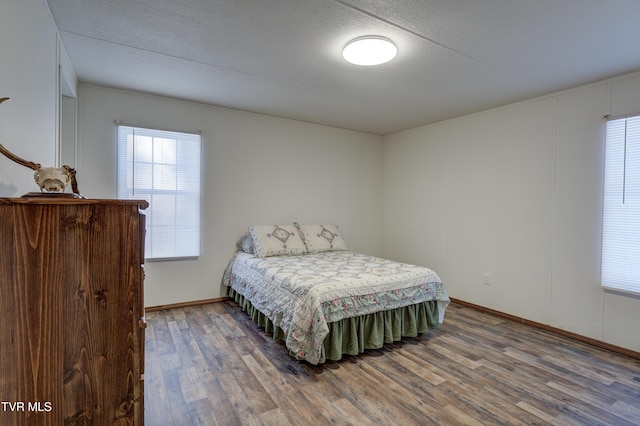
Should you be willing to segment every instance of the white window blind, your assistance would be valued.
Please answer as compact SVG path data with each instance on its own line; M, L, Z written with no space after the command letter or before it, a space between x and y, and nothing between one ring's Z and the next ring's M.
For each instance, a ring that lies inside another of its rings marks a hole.
M146 213L145 259L162 260L200 256L200 171L201 135L123 126L118 126L118 198L147 200L150 206Z
M603 224L602 275L601 283L604 288L633 293L640 294L640 116L635 116L607 121L606 139L605 174Z

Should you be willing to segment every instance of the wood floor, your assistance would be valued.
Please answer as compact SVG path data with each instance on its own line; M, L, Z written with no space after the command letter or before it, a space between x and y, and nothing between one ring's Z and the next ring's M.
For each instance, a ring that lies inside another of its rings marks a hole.
M147 313L145 385L145 417L147 425L320 425L324 424L383 425L488 425L495 424L534 425L640 425L640 361L612 353L459 305L450 304L441 327L424 335L340 361L317 366L297 362L288 355L284 345L263 332L232 301Z

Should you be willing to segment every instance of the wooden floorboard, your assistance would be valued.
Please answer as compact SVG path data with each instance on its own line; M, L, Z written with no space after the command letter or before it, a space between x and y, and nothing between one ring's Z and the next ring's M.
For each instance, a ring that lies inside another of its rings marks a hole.
M292 359L282 342L273 340L230 300L206 305L180 307L147 313L145 384L145 420L147 425L435 425L640 425L640 360L614 353L506 319L490 315L466 306L451 304L446 313L444 324L430 332L335 362L315 366Z

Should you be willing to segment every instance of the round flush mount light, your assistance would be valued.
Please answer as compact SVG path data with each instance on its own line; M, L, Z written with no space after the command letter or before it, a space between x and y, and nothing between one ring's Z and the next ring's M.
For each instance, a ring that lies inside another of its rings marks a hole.
M394 58L397 53L397 48L390 39L378 36L366 36L357 38L349 42L343 50L343 55L344 59L351 63L356 65L369 66L382 64L388 62Z

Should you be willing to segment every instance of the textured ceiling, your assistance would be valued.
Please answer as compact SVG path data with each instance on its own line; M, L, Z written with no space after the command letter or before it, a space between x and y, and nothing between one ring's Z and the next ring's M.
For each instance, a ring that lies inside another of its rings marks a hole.
M386 134L580 85L640 69L640 3L636 0L396 0L392 2L373 0L47 0L79 81L151 93L377 134ZM359 67L344 62L340 49L352 38L373 34L389 37L398 45L399 55L390 63L374 67Z

